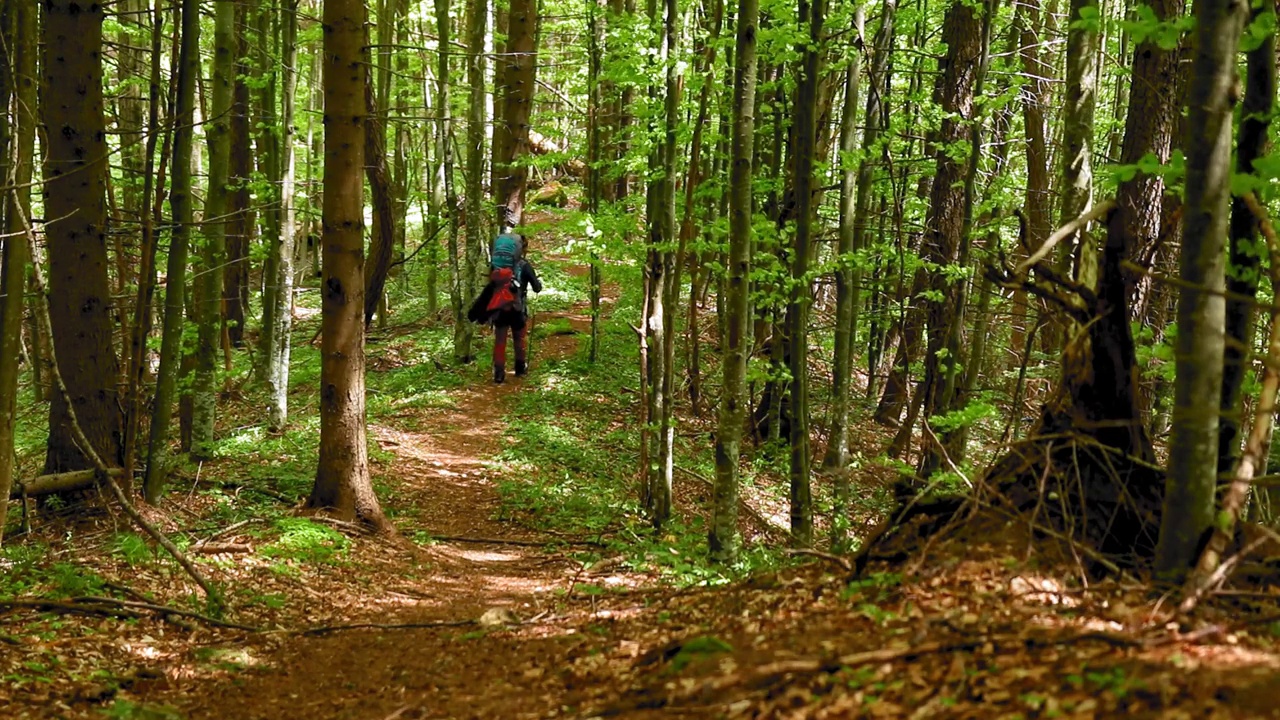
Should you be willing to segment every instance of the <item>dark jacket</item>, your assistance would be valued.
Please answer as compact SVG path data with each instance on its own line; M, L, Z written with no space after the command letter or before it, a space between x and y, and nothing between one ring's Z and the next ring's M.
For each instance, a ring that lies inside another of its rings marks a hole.
M519 328L524 326L528 317L527 304L527 295L530 288L535 292L541 292L543 287L533 267L525 259L519 259L515 269L515 277L520 290L515 309L505 311L488 311L488 305L495 289L493 283L488 283L473 303L468 313L468 320L478 324L489 324Z

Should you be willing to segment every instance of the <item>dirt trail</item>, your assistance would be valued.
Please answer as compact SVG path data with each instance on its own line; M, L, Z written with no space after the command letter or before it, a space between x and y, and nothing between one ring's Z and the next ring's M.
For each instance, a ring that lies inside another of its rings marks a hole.
M360 539L351 554L370 564L355 570L367 590L357 599L316 597L317 617L332 617L334 607L342 607L343 623L401 624L474 621L487 613L526 623L514 629L480 626L348 630L317 636L250 636L234 644L247 648L257 667L212 681L193 672L190 682L167 683L145 699L174 706L185 718L387 718L544 717L546 703L526 703L542 672L529 670L564 651L563 613L583 566L562 552L548 552L543 545L560 539L497 519L500 501L489 462L500 452L504 429L502 409L519 393L534 391L527 379L510 376L502 386L483 381L453 392L454 407L433 413L422 430L370 425L370 436L396 458L386 471L401 507L415 508L416 514L400 523L441 538L463 538L417 547L404 536L391 541ZM589 318L580 306L565 312L540 312L538 324L564 317L575 332L541 337L533 349L532 374L547 360L570 357L577 349L578 335L589 331Z

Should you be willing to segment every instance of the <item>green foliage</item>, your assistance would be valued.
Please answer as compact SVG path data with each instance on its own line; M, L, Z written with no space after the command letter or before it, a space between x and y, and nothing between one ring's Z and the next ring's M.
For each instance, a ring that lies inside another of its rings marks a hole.
M111 541L112 553L128 564L134 566L145 564L155 558L155 554L145 539L136 533L126 532L116 534Z
M262 549L262 554L271 557L318 564L335 562L339 557L347 552L349 544L345 536L333 529L305 518L280 518L275 521L274 525L281 533L279 538Z
M671 659L667 669L668 673L675 674L680 672L691 664L722 654L732 652L733 648L730 644L714 636L698 636L684 642L678 651Z

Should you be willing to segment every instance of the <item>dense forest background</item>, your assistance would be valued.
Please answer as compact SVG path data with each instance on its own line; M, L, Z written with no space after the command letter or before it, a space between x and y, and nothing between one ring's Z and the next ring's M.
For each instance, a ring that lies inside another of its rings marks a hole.
M172 519L196 494L226 502L227 487L251 487L356 533L407 534L369 427L484 377L489 339L465 314L486 282L489 241L507 229L526 233L549 290L534 302L534 380L515 442L546 452L504 459L557 501L506 485L508 502L563 512L606 497L589 529L624 524L636 543L666 545L699 580L778 563L785 549L861 570L911 527L924 537L985 511L1023 519L1037 538L1078 547L1090 572L1177 584L1188 612L1247 555L1272 546L1273 477L1267 471L1280 369L1279 247L1271 219L1280 169L1271 140L1277 69L1275 2L1058 0L692 1L437 0L431 5L399 0L182 0L178 3L4 0L0 15L0 141L3 242L0 300L0 537L41 554L62 530L125 513L140 543L164 548L214 617L235 605ZM591 401L622 415L566 430L553 422L591 413ZM580 340L574 360L536 349L562 335ZM566 385L588 394L560 406Z

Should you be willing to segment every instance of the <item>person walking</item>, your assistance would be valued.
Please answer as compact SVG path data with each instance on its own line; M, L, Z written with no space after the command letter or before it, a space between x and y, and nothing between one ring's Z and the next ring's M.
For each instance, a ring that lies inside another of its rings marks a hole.
M534 269L525 256L527 237L517 233L503 233L494 240L490 256L490 282L473 304L468 316L473 322L494 325L495 339L493 350L493 383L504 383L506 375L507 342L510 335L515 347L515 376L525 376L528 368L528 316L527 293L531 289L536 293L542 292L542 284Z

